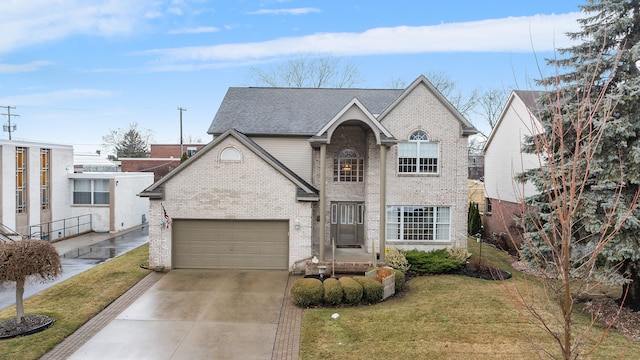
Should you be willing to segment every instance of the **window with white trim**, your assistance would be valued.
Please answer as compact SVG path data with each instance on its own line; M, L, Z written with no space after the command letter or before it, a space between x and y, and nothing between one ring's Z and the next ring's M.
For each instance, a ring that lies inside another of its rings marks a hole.
M334 182L363 182L364 176L364 160L354 149L343 149L334 160Z
M439 174L439 142L429 141L428 135L423 130L419 130L412 133L408 141L399 143L398 146L398 170L400 174Z
M450 232L451 214L450 207L444 206L387 206L386 235L387 241L450 241Z
M108 205L110 202L110 180L106 179L74 179L73 205Z

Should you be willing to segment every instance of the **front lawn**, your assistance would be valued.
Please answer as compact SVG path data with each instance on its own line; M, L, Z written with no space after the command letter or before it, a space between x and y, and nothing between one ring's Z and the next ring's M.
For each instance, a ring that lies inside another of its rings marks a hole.
M536 292L540 292L540 284L515 272L510 266L511 259L507 255L483 244L483 264L489 262L513 273L514 278L504 281L490 281L457 275L423 276L410 280L404 292L381 303L371 306L307 309L303 311L301 342L301 359L308 359L459 359L539 359L533 347L555 350L556 346L547 334L520 316L504 288L516 286ZM640 343L630 341L621 335L611 332L593 356L598 359L622 358L627 360L640 358ZM587 326L590 319L588 315L577 313L576 328ZM469 241L469 249L476 259L479 252L479 244ZM340 315L336 320L331 317L335 312ZM594 330L594 336L600 333Z
M55 324L44 331L34 334L0 341L0 359L37 359L50 350L148 274L148 270L141 269L139 265L148 261L148 243L73 277L25 300L24 306L25 314L37 314L46 315L56 320ZM0 311L0 320L6 320L16 315L15 305Z

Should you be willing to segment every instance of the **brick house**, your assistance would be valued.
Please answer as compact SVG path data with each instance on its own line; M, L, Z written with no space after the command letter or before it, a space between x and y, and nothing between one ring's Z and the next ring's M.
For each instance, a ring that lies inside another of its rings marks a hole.
M511 93L490 135L484 148L484 168L485 208L483 214L484 237L503 249L513 251L512 238L517 243L521 243L522 238L520 226L515 219L522 211L522 202L524 198L535 194L536 190L532 183L522 184L514 180L517 175L531 168L539 167L540 163L537 155L522 153L521 150L525 137L531 135L534 130L540 128L536 115L538 111L538 104L537 99L544 93L537 91L530 91L516 90Z
M150 154L148 158L119 158L121 172L154 172L154 181L157 181L174 169L180 164L181 154L181 144L150 144ZM204 144L182 144L182 152L186 153L189 158L205 146Z
M241 268L298 270L312 255L327 261L335 248L349 248L384 260L384 249L390 247L427 250L455 246L466 247L467 207L468 137L478 131L421 75L407 89L230 88L209 128L214 140L169 174L139 194L150 199L150 265L168 268Z

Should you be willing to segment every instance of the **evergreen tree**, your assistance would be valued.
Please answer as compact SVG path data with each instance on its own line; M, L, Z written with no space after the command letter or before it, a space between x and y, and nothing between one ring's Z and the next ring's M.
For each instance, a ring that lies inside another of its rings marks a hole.
M529 259L547 259L547 264L551 264L550 254L556 251L566 253L571 276L580 278L593 275L581 273L590 255L597 258L601 276L610 276L607 270L617 270L618 281L625 277L626 306L640 311L640 212L637 208L637 195L640 188L640 52L640 0L591 0L581 7L585 17L579 20L581 31L567 34L579 44L558 51L562 58L548 60L549 64L556 66L560 74L539 81L544 87L555 86L562 91L549 91L543 100L538 117L544 130L529 139L524 151L540 154L546 161L543 167L525 172L525 178L536 185L540 193L527 199L527 204L535 209L537 215L525 223L528 235L536 246L523 249ZM566 179L581 182L579 203L572 205L573 212L564 215L559 209L559 197L564 201L576 201L568 198L572 186ZM571 216L571 227L564 232L559 225L561 216ZM561 240L556 242L541 242L541 235ZM575 123L577 113L591 121ZM571 175L573 171L586 175L582 178ZM550 144L543 149L539 146L543 141Z
M113 150L118 158L144 158L149 156L149 143L152 136L150 131L142 132L137 128L137 123L131 123L128 130L116 129L118 130L111 130L109 134L102 137L104 143L102 144L107 148Z
M472 236L477 234L480 232L482 225L480 213L478 204L474 202L470 202L469 206L468 215L468 234Z

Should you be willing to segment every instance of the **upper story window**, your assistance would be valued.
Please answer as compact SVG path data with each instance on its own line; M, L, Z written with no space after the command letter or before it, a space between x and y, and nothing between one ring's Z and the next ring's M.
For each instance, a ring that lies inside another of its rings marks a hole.
M27 209L27 148L23 147L16 147L16 213L26 213Z
M434 142L429 140L428 135L423 131L419 130L412 133L408 141L399 143L398 146L398 171L402 174L439 174L439 142Z
M343 149L334 160L334 182L363 182L364 176L364 160L355 150L349 149Z
M41 185L41 209L46 210L50 208L50 153L50 149L41 149L41 165L40 169Z
M241 153L236 149L232 147L227 147L221 152L220 156L220 160L225 161L239 161L243 158L242 157Z

